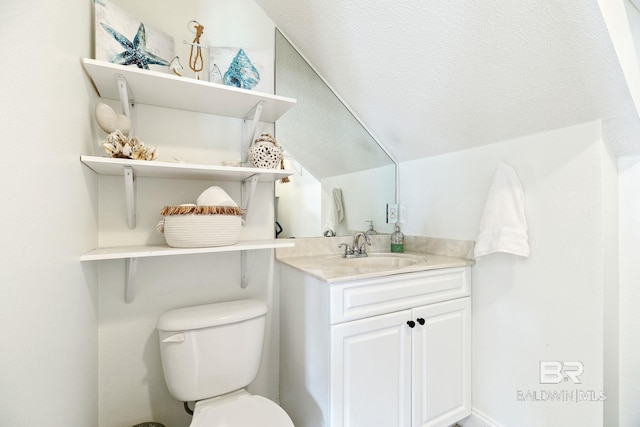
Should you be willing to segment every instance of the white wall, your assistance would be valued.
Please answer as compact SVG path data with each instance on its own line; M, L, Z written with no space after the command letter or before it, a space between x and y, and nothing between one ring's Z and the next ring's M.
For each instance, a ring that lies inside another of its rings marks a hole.
M527 259L505 254L494 254L481 259L473 269L473 408L503 426L535 427L553 425L603 426L604 408L602 402L545 402L517 401L517 391L566 390L591 390L600 393L605 387L604 295L617 282L606 276L618 260L603 253L617 242L606 233L617 224L616 210L605 206L617 193L613 162L604 142L600 123L595 122L494 144L471 150L403 163L400 167L401 203L406 205L407 222L405 229L406 234L470 240L475 240L486 193L497 164L502 161L512 165L518 173L524 187L530 240L531 256ZM561 384L555 387L539 384L539 362L544 360L580 361L585 365L581 385Z
M97 266L80 264L79 255L97 245L97 179L79 161L79 155L90 149L91 131L89 116L93 100L92 91L79 60L91 54L91 4L86 0L56 0L45 2L26 0L5 0L0 3L0 50L6 62L0 82L2 97L0 108L3 142L0 194L0 337L0 426L93 426L97 424Z
M624 157L619 159L620 185L620 369L620 427L636 427L640 421L640 407L637 400L640 395L640 330L638 326L640 322L640 285L640 265L637 258L640 253L640 157Z
M638 25L638 16L634 6L630 4L628 0L598 0L598 4L607 27L607 29L617 57L624 75L625 82L629 89L630 93L635 105L636 110L640 110L640 75L637 52L637 48L634 45L637 37Z
M132 304L124 303L125 264L123 260L100 263L99 317L99 427L121 427L152 420L174 427L187 426L192 418L183 410L182 403L170 397L164 381L155 326L159 314L175 308L250 297L266 300L271 307L262 367L250 390L274 399L278 399L278 352L277 301L273 300L273 254L268 250L251 254L250 283L246 289L240 289L240 253L210 254L139 260ZM172 0L131 2L118 0L118 4L148 23L173 35L176 42L176 50L186 67L189 49L181 42L194 37L187 29L187 23L194 18L205 27L202 41L211 45L269 49L273 57L274 25L252 1L197 0L176 2ZM240 158L242 129L242 120L141 105L137 107L138 124L136 133L146 144L159 147L159 159L170 160L174 157L191 162L218 164L220 160ZM163 243L163 236L155 231L155 225L161 218L158 211L165 205L195 202L198 195L210 185L220 185L239 203L241 196L240 183L153 179L138 179L137 228L129 231L126 224L122 178L100 176L100 244L104 246L128 244ZM272 238L274 230L273 202L274 188L273 183L259 183L242 235L246 238ZM261 130L272 131L273 125L263 124ZM118 103L108 102L118 110ZM104 133L95 137L104 140Z
M637 402L637 397L640 393L640 333L638 329L640 318L638 307L640 306L640 266L637 261L640 248L640 157L623 157L619 159L620 181L620 366L620 427L634 427L640 423L640 407ZM640 13L628 0L625 5L634 43L636 58L640 56Z

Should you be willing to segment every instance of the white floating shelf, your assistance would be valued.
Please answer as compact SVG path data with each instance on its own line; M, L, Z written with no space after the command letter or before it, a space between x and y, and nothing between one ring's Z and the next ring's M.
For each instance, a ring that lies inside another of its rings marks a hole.
M134 229L136 225L136 200L135 188L133 184L134 179L138 177L185 179L191 179L229 181L241 182L248 187L247 192L243 197L242 207L247 213L255 188L256 182L260 181L267 182L273 182L293 174L292 172L279 169L273 169L213 166L209 165L138 160L89 156L81 156L79 160L95 172L102 175L123 176L125 184L125 195L127 203L127 222L130 229Z
M273 239L271 240L265 240L243 241L233 245L213 247L195 248L173 248L166 245L130 246L111 247L97 248L79 257L81 261L95 261L106 260L169 256L239 251L293 247L294 243L290 241L281 241Z
M262 121L274 122L296 104L295 99L198 80L155 71L146 70L85 58L82 63L91 78L98 93L103 98L119 100L120 96L117 79L120 75L124 78L131 93L129 98L132 102L162 107L178 109L239 118L246 118L259 103L263 101Z
M247 252L256 250L293 247L294 243L290 241L273 239L266 240L242 241L234 245L199 248L173 248L166 245L126 246L97 248L81 256L80 261L85 262L107 260L124 259L126 263L124 290L124 299L126 303L132 303L135 284L135 278L137 270L138 259L143 258L197 254L229 252L240 251L242 256L241 261L241 288L247 288Z
M214 180L221 181L234 181L238 182L246 180L255 175L259 176L257 181L266 182L272 182L294 174L290 171L278 169L266 169L242 167L215 166L202 164L180 163L157 161L148 161L91 156L81 156L80 161L100 175L122 176L124 167L132 167L136 177L183 179Z

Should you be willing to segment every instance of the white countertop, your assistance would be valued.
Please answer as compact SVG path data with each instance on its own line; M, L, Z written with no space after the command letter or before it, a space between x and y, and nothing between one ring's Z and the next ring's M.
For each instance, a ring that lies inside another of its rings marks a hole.
M404 266L395 267L383 262L377 265L376 257L384 257L387 253L377 252L372 252L369 260L365 264L358 262L364 258L357 258L352 260L343 258L338 254L327 255L323 254L307 256L293 256L277 257L278 261L302 271L328 283L333 283L374 278L398 274L446 268L462 267L474 264L472 260L462 258L418 252L404 252L415 264Z

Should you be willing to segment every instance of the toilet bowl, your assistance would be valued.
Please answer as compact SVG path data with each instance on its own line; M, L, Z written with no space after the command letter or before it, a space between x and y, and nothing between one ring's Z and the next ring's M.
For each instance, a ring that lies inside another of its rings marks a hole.
M272 401L259 395L251 395L243 389L226 395L197 402L194 411L194 417L190 427L294 427L293 422L282 408Z
M293 423L284 410L273 401L261 396L248 393L244 388L255 379L261 360L267 309L267 304L257 300L239 300L234 301L183 308L170 311L160 316L156 327L159 333L162 364L165 380L170 393L176 399L182 401L196 401L191 427L294 427Z

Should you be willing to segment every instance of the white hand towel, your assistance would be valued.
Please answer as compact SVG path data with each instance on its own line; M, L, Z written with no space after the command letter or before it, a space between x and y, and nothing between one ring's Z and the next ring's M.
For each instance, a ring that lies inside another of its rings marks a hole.
M342 192L340 188L332 188L332 195L329 201L329 204L327 212L327 216L324 227L323 232L324 236L328 232L335 234L336 230L336 226L344 219L344 210L343 205Z
M525 211L524 191L516 172L512 167L500 162L494 175L486 200L480 224L480 229L475 245L474 254L476 258L498 252L503 252L525 257L529 257L528 229Z

